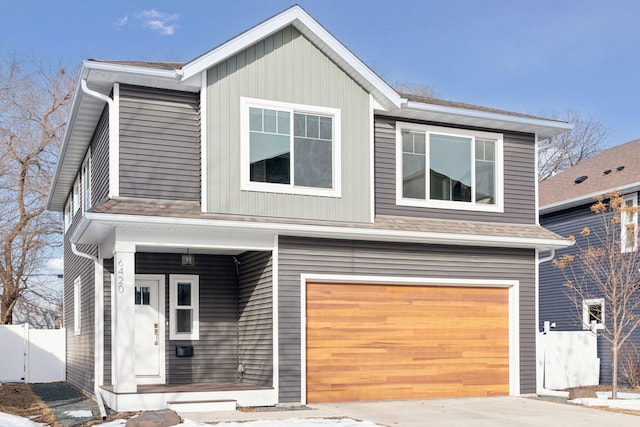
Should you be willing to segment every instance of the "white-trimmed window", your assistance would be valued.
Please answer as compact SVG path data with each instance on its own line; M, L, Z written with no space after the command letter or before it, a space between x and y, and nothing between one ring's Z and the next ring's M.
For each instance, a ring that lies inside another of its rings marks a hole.
M245 98L241 98L241 159L242 189L247 190L340 197L340 109L286 103Z
M604 328L605 320L605 306L604 299L600 298L588 299L583 301L583 325L584 329L596 330Z
M170 275L170 340L199 340L199 275Z
M396 177L397 186L396 199L398 205L498 212L503 212L503 134L455 129L397 122Z
M79 210L81 202L80 200L81 190L81 179L80 174L78 174L74 182L73 187L73 193L72 197L73 211L74 214Z
M81 335L81 278L79 275L74 281L73 285L74 305L74 335Z
M88 211L91 207L91 163L90 150L86 156L82 166L81 174L82 190L82 204L83 212Z
M638 240L638 215L635 209L637 206L637 194L635 194L624 197L624 208L628 208L630 210L621 212L621 231L620 235L621 247L621 252L629 252L637 250Z
M64 222L65 232L67 231L71 224L73 220L73 207L72 198L73 198L72 194L70 194L65 204L64 213Z

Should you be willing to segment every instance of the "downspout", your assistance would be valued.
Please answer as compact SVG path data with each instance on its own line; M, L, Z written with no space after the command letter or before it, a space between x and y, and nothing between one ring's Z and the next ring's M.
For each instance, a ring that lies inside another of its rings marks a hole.
M536 392L541 393L545 386L545 372L546 368L544 362L546 356L543 352L542 359L542 365L538 365L538 354L539 348L538 339L538 334L540 321L539 314L540 311L539 306L539 268L540 264L550 261L555 257L555 249L550 249L549 255L542 258L537 258L536 262L535 277L535 281L536 285L535 290L535 307L536 347Z
M101 360L94 362L94 392L102 419L105 420L107 416L106 411L100 390L103 365L103 350L101 344L103 340L102 321L103 323L103 307L102 286L96 289L96 294L94 310L95 335L94 340L94 348L95 356ZM79 251L76 246L76 243L71 242L71 250L77 256L92 260L94 263L94 270L95 278L97 278L102 269L98 258L92 255ZM100 282L94 279L94 286Z

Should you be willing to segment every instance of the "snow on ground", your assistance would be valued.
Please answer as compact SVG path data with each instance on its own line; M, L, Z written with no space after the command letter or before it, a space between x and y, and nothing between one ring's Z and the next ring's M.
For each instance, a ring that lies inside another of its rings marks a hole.
M26 418L1 412L0 413L0 426L5 427L44 427L45 424L36 423Z
M64 414L66 417L75 418L92 418L93 416L92 411L88 410L75 410L73 411L65 411Z
M223 427L378 427L374 423L366 421L357 421L350 419L322 419L318 418L302 419L295 419L276 420L265 420L245 422L221 422L216 424L216 426ZM44 424L36 423L26 418L0 412L0 426L5 427L48 427ZM211 427L211 424L200 423L186 419L180 426L187 427ZM126 425L126 420L117 420L100 424L101 427L120 427ZM81 418L87 414L83 414L75 416Z
M618 392L618 399L610 399L611 392L597 392L597 398L583 398L571 400L569 402L576 404L588 406L593 406L608 407L614 409L623 409L636 410L640 411L640 394L636 393L632 393ZM538 394L547 396L566 397L568 398L570 392L551 390L543 390Z

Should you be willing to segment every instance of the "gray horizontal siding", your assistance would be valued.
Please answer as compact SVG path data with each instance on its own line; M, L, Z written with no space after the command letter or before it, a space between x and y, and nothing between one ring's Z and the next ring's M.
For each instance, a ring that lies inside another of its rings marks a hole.
M79 210L74 223L66 233L64 239L64 294L63 315L66 332L66 377L67 381L88 394L93 394L93 390L95 354L95 326L94 311L95 303L94 280L94 264L91 260L75 255L72 251L68 237L73 231L79 219L80 212ZM75 335L74 324L74 282L77 277L81 277L81 331L80 335ZM97 255L97 250L95 246L87 245L78 245L78 250L93 255Z
M91 177L92 187L91 192L92 200L91 206L99 203L107 199L109 194L109 111L106 106L99 121L91 143Z
M512 223L535 223L536 216L535 209L535 149L534 136L529 134L520 134L490 130L504 134L504 213L491 213L475 211L461 211L418 207L400 206L396 205L396 133L395 120L378 116L375 120L375 202L376 214L387 215L413 216L427 218L444 218L458 220L469 220ZM446 124L429 123L436 126L452 127Z
M270 252L249 252L239 256L239 315L238 319L239 339L239 362L243 364L245 369L243 380L248 383L266 386L273 386L273 308L272 261Z
M130 86L120 86L120 196L199 201L201 180L199 94Z
M299 402L301 398L301 310L300 275L304 273L440 278L518 280L520 284L520 371L521 393L532 393L536 392L535 363L535 269L534 254L533 250L457 247L426 245L346 241L281 237L279 243L278 281L280 378L280 402Z

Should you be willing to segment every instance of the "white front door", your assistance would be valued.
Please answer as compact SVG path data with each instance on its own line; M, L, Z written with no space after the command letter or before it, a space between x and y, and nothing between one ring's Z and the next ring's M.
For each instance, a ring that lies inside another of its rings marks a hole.
M136 275L135 284L135 359L136 384L165 384L164 329L165 283L163 275Z

